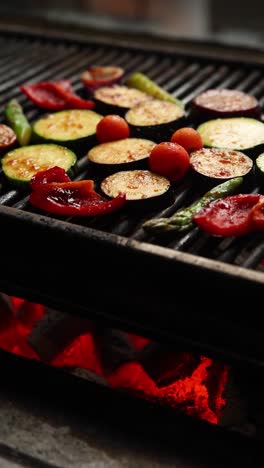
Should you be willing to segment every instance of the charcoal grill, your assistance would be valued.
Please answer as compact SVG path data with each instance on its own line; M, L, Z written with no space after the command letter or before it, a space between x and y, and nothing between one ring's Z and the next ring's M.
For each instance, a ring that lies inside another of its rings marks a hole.
M263 366L264 360L264 333L261 323L261 304L264 282L261 260L264 255L263 235L253 235L247 238L223 240L210 238L196 229L169 242L154 239L143 232L141 227L144 220L154 216L169 215L182 206L187 205L201 195L185 182L178 188L173 205L161 212L137 213L124 212L98 219L61 218L34 211L28 202L28 194L9 188L1 178L0 194L1 256L0 290L8 294L12 294L112 326L128 330L166 342L177 343L208 355L249 365ZM61 37L59 32L37 32L29 28L3 28L0 32L0 116L7 100L17 96L31 122L38 117L38 110L21 95L19 85L26 82L65 78L71 79L76 91L83 93L79 75L89 64L114 65L124 66L127 75L134 71L143 72L185 103L187 107L193 97L209 87L223 88L228 87L253 93L263 105L264 96L263 63L260 52L256 51L256 59L252 60L250 50L238 50L235 60L228 49L214 44L204 52L202 42L191 52L189 41L153 47L153 44L115 38L111 42L106 38L90 35L86 38L71 34ZM88 163L85 155L79 155L77 179L85 178Z

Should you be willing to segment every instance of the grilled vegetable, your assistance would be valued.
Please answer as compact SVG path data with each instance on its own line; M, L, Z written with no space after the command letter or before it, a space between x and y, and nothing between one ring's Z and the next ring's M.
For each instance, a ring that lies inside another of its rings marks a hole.
M217 236L229 237L232 236L242 236L248 234L253 231L253 224L251 221L251 212L262 197L260 194L239 194L237 195L229 196L222 200L218 200L211 203L196 214L193 219L200 229L212 235Z
M263 230L264 228L264 196L262 196L259 200L257 204L253 206L249 214L250 222L252 226L253 230Z
M209 147L223 148L231 150L236 150L241 151L252 157L253 157L260 153L262 148L264 148L264 123L255 119L239 117L235 118L230 118L210 120L200 125L197 129L201 136L204 146Z
M162 142L155 146L152 150L149 157L148 163L151 170L156 173L162 175L167 178L172 182L180 181L187 173L189 169L190 165L190 159L189 155L185 149L181 146L176 143L168 142Z
M4 124L0 124L0 154L8 149L13 146L16 141L16 135L12 128Z
M96 130L96 134L97 140L101 143L113 141L122 139L129 138L130 134L130 130L129 126L125 120L125 119L118 115L108 115L103 117L97 125Z
M177 104L157 99L153 99L139 103L126 112L125 117L126 120L130 126L131 130L131 134L135 136L152 139L157 142L169 141L173 132L185 122L185 114L183 109Z
M152 99L149 95L140 90L128 87L124 85L114 85L110 86L104 86L97 89L94 93L94 98L98 112L105 115L108 114L117 114L123 116L127 110L134 106L140 102Z
M58 81L44 81L20 86L21 91L36 105L41 108L58 111L65 109L92 109L95 105L94 101L90 100L84 100L75 93L69 80L60 80Z
M108 173L121 170L140 168L147 168L147 160L149 157L151 151L156 144L150 140L135 138L127 138L111 142L103 143L95 146L89 151L87 155L94 168L99 169L99 171L108 172Z
M259 181L262 185L264 182L264 153L261 153L256 159L255 164L256 162L256 174Z
M152 96L157 99L163 100L174 103L181 107L183 110L184 105L181 101L170 94L164 89L162 88L156 83L143 73L138 72L132 74L127 81L127 85L140 90Z
M154 204L164 200L164 195L167 199L171 187L170 182L164 177L146 170L133 170L131 171L122 171L114 173L103 180L101 184L101 189L104 194L110 197L116 197L120 193L124 193L128 202L150 201Z
M189 230L194 226L193 219L194 215L210 203L215 200L223 198L234 193L243 182L243 177L236 177L238 178L231 179L221 184L216 186L210 190L201 198L189 207L180 210L168 218L159 218L146 221L143 225L144 229L152 234L156 234L156 235L169 232L183 232Z
M42 117L33 124L33 133L34 141L44 143L53 143L65 146L73 150L78 154L87 149L96 142L96 128L102 116L91 110L78 110L72 109L58 112Z
M31 139L32 129L30 124L24 112L22 107L19 102L15 99L11 99L6 105L4 110L6 119L9 124L14 131L18 142L21 146L25 146L29 143Z
M58 166L71 173L77 160L76 155L69 149L58 145L50 144L44 144L42 145L31 145L16 149L7 153L2 159L2 165L3 173L11 183L20 186L27 186L33 176L39 171L45 170L54 166Z
M253 160L243 153L238 151L213 148L203 148L190 154L190 165L195 174L200 176L204 180L216 183L222 180L223 181L231 178L249 175L253 168Z
M219 118L242 117L259 118L261 111L260 105L255 97L238 90L226 89L210 89L195 97L191 104L191 109L190 113L191 119L198 121L204 121Z
M124 69L122 67L114 66L93 66L85 70L81 75L81 80L87 88L89 92L92 92L99 87L109 85L111 85L115 83L119 83L123 77L124 73Z
M196 151L202 148L203 144L202 139L199 133L194 128L190 127L184 127L175 131L172 135L170 139L171 142L176 143L180 145L189 153Z

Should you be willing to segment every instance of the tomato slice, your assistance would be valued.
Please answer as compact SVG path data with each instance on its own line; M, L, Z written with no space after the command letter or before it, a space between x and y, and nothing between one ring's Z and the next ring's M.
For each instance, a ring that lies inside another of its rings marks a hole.
M208 233L215 236L222 236L226 237L233 236L240 236L245 235L253 231L253 223L250 221L252 208L259 202L262 197L260 194L239 194L231 196L212 202L201 210L194 216L193 221L197 224L199 228Z
M250 214L250 221L255 229L259 230L263 230L264 228L264 196L262 196L257 204L252 207Z

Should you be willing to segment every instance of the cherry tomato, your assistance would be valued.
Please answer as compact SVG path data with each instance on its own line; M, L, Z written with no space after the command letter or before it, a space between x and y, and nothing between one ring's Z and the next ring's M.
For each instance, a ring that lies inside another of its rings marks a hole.
M130 129L128 124L125 119L118 115L108 115L102 118L97 125L96 132L97 139L100 143L113 141L121 139L128 138L130 134Z
M258 203L253 206L250 213L250 222L252 223L253 227L253 228L263 230L264 228L264 197L261 197Z
M170 142L163 142L156 145L152 150L149 157L148 162L151 171L156 173L165 177L172 182L175 182L182 179L185 175L189 169L190 165L190 160L189 155L185 149L181 146L176 143Z
M193 218L194 222L203 230L211 235L228 237L231 236L240 236L245 235L253 231L253 225L250 220L252 208L259 202L261 195L259 194L238 194L214 201L199 211Z
M202 139L198 131L190 127L184 127L175 131L171 137L171 142L177 143L185 148L186 150L189 154L194 151L196 151L202 148L203 148L203 144Z

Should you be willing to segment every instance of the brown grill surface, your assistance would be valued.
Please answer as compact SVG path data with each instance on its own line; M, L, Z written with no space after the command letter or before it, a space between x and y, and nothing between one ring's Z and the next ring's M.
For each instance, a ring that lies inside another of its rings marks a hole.
M77 218L61 219L34 211L28 202L28 194L9 188L1 177L0 190L0 216L3 252L3 264L0 287L8 292L23 294L34 300L41 300L56 307L63 305L68 311L85 315L93 308L97 317L141 331L169 339L177 337L212 352L225 351L228 355L263 363L262 332L258 322L257 302L261 295L264 279L260 262L264 254L263 234L240 239L227 239L211 238L196 228L184 235L177 235L173 241L157 240L144 233L141 227L145 220L155 216L168 216L180 207L189 205L202 194L187 181L178 187L173 205L163 211L132 213L125 210L121 214L84 220ZM127 76L135 70L145 73L188 106L192 98L207 88L233 88L251 93L264 103L263 67L259 64L243 63L165 52L104 43L70 41L27 35L8 34L3 32L0 36L0 114L3 118L3 108L8 99L17 97L31 122L41 114L19 90L19 84L52 79L71 79L76 93L84 93L79 74L91 64L124 66ZM82 265L83 260L87 261L82 267L93 273L86 282L81 277L70 280L64 268ZM88 167L87 157L79 154L77 179L85 178ZM254 319L240 310L240 304L249 299L256 305ZM140 272L131 273L136 264L140 270L145 268L146 280L142 285ZM103 264L106 259L108 269L105 276L95 278L98 272L104 274L104 266L98 267L99 260ZM168 285L160 287L155 275L161 278L168 278ZM182 297L182 287L187 285L192 292ZM209 301L205 291L213 289L213 302ZM101 285L104 293L98 295L93 288ZM199 317L190 310L193 303L197 306ZM183 306L188 310L188 320L184 319ZM34 252L33 244L36 240L40 249ZM114 305L117 309L112 316L109 311ZM89 292L82 289L90 284ZM222 306L228 298L226 310ZM218 305L223 308L219 314Z

